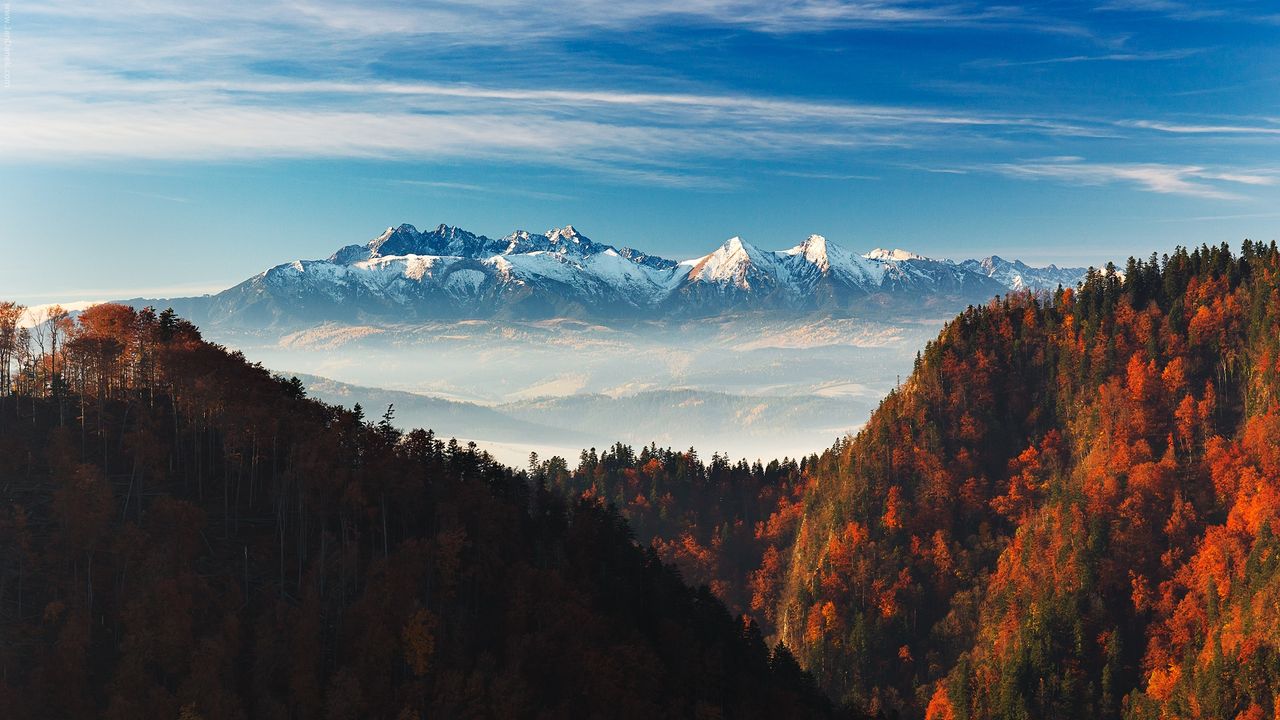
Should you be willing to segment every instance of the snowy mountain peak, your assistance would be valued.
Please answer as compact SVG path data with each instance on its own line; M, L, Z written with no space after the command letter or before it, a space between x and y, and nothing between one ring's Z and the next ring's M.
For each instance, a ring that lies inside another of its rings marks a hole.
M547 232L545 236L550 244L554 245L561 245L572 244L579 245L590 242L589 238L583 236L571 225L567 225L562 228L554 229Z
M889 250L882 248L877 248L863 255L864 258L875 260L890 261L924 260L928 258L921 255L900 248Z
M724 242L720 248L713 252L712 256L725 262L734 263L752 263L759 264L764 261L764 254L755 247L738 236L734 236Z
M822 272L827 272L831 266L831 260L828 249L828 242L823 235L813 234L800 244L784 252L790 256L801 256L806 260L819 268Z
M703 257L687 261L681 264L693 266L688 275L689 280L720 284L727 283L743 289L750 289L755 278L772 275L772 269L768 257L738 236L733 236L713 252Z
M709 254L684 261L680 264L694 266L695 270L714 260L720 264L734 258L739 258L744 261L749 259L747 248L755 249L743 242L738 235L730 238Z
M1033 270L1020 260L1009 261L1004 259L997 255L992 255L979 261L981 267L990 273L999 271L1006 268L1012 268L1018 270ZM1050 266L1043 269L1046 270L1056 270L1055 266Z
M1012 290L1039 290L1050 291L1059 286L1072 287L1085 273L1084 268L1061 268L1055 265L1037 268L1029 266L1020 260L1008 261L994 254L981 260L965 260L958 265L971 272L979 273L996 280Z
M607 245L596 243L576 230L571 224L561 228L555 228L540 234L536 234L521 230L508 235L500 243L493 243L499 254L509 255L536 252L544 252L581 258L597 254L612 247Z

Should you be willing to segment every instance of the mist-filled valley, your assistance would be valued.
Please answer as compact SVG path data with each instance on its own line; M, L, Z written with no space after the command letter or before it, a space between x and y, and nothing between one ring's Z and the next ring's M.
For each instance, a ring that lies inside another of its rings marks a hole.
M607 447L617 441L639 446L655 444L756 460L804 456L822 449L863 423L883 396L911 372L916 354L941 325L941 321L919 320L895 324L873 320L815 318L788 322L766 317L735 317L611 327L578 321L433 323L409 326L350 326L327 324L289 332L209 329L206 335L279 373L301 377L313 397L350 407L358 403L373 417L393 405L398 426L432 428L438 435L476 442L505 462L522 463L531 452L575 458L582 449Z

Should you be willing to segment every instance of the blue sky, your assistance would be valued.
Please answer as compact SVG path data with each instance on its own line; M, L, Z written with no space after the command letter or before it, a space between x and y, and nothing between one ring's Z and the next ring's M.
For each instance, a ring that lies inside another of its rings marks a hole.
M1020 3L691 0L622 3L593 0L332 3L328 0L189 2L174 0L9 0L0 123L0 294L30 303L201 292L225 287L271 265L368 239L390 224L450 224L491 235L571 224L597 240L674 257L698 256L733 234L770 249L791 246L813 231L858 251L889 245L954 259L995 253L1042 263L1098 264L1185 244L1280 237L1280 7L1273 2L1186 3L1173 0Z

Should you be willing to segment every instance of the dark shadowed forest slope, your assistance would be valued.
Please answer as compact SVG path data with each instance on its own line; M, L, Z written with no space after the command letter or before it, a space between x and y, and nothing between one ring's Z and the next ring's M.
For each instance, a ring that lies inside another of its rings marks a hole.
M0 707L13 718L202 718L823 717L832 709L784 648L769 651L755 626L734 617L706 589L692 590L653 551L640 548L617 513L590 499L567 502L536 480L495 463L484 453L416 431L404 435L389 424L303 398L303 389L200 339L196 328L171 316L104 304L73 320L56 313L31 333L15 328L13 306L0 307Z
M1246 243L1238 256L1223 245L1130 263L1123 273L1093 272L1082 286L1049 296L1015 295L962 313L921 354L912 378L887 398L863 431L819 456L761 466L651 448L584 453L576 470L541 462L551 484L614 503L637 531L691 580L707 584L734 609L752 614L767 637L781 639L835 699L865 711L942 720L1000 718L1273 718L1280 712L1280 549L1275 533L1280 507L1280 255L1275 246Z

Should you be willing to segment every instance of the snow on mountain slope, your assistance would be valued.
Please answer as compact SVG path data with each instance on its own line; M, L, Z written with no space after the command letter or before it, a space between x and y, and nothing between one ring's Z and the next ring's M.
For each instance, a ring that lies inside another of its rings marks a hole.
M1060 268L1055 265L1039 268L1031 267L1019 260L1009 261L998 256L993 255L981 260L966 260L958 264L967 270L993 278L1012 290L1021 290L1025 289L1049 291L1055 290L1059 286L1072 287L1085 275L1086 268Z
M765 253L735 236L726 241L723 245L708 255L680 263L680 267L689 266L687 278L688 282L700 282L718 285L729 285L745 291L759 290L778 280L778 263L773 253Z
M912 252L900 249L889 250L882 248L877 248L862 256L868 259L884 261L894 261L923 260L927 258Z
M430 319L583 317L645 320L718 315L746 310L845 313L869 309L950 309L1014 290L1074 285L1084 273L1076 268L1036 268L995 257L958 263L928 258L900 249L877 249L862 256L815 234L788 250L766 252L735 236L707 255L679 262L594 241L570 225L539 234L521 230L496 240L443 224L425 232L406 224L389 228L365 244L345 246L324 260L300 260L279 265L215 296L184 300L184 307L206 322L252 325L294 324L318 321L418 321Z
M811 235L802 243L781 253L788 256L802 258L822 274L829 274L842 279L848 283L866 288L879 287L886 273L886 263L873 261L853 253L838 245L830 242L823 235Z
M652 305L660 301L670 290L674 283L679 280L679 273L674 271L674 267L665 269L659 269L628 259L611 248L587 258L583 265L594 275L605 280L628 296L637 299L637 304Z
M823 272L829 271L831 266L830 257L826 238L820 235L812 234L804 242L784 252L787 255L792 257L800 256Z

